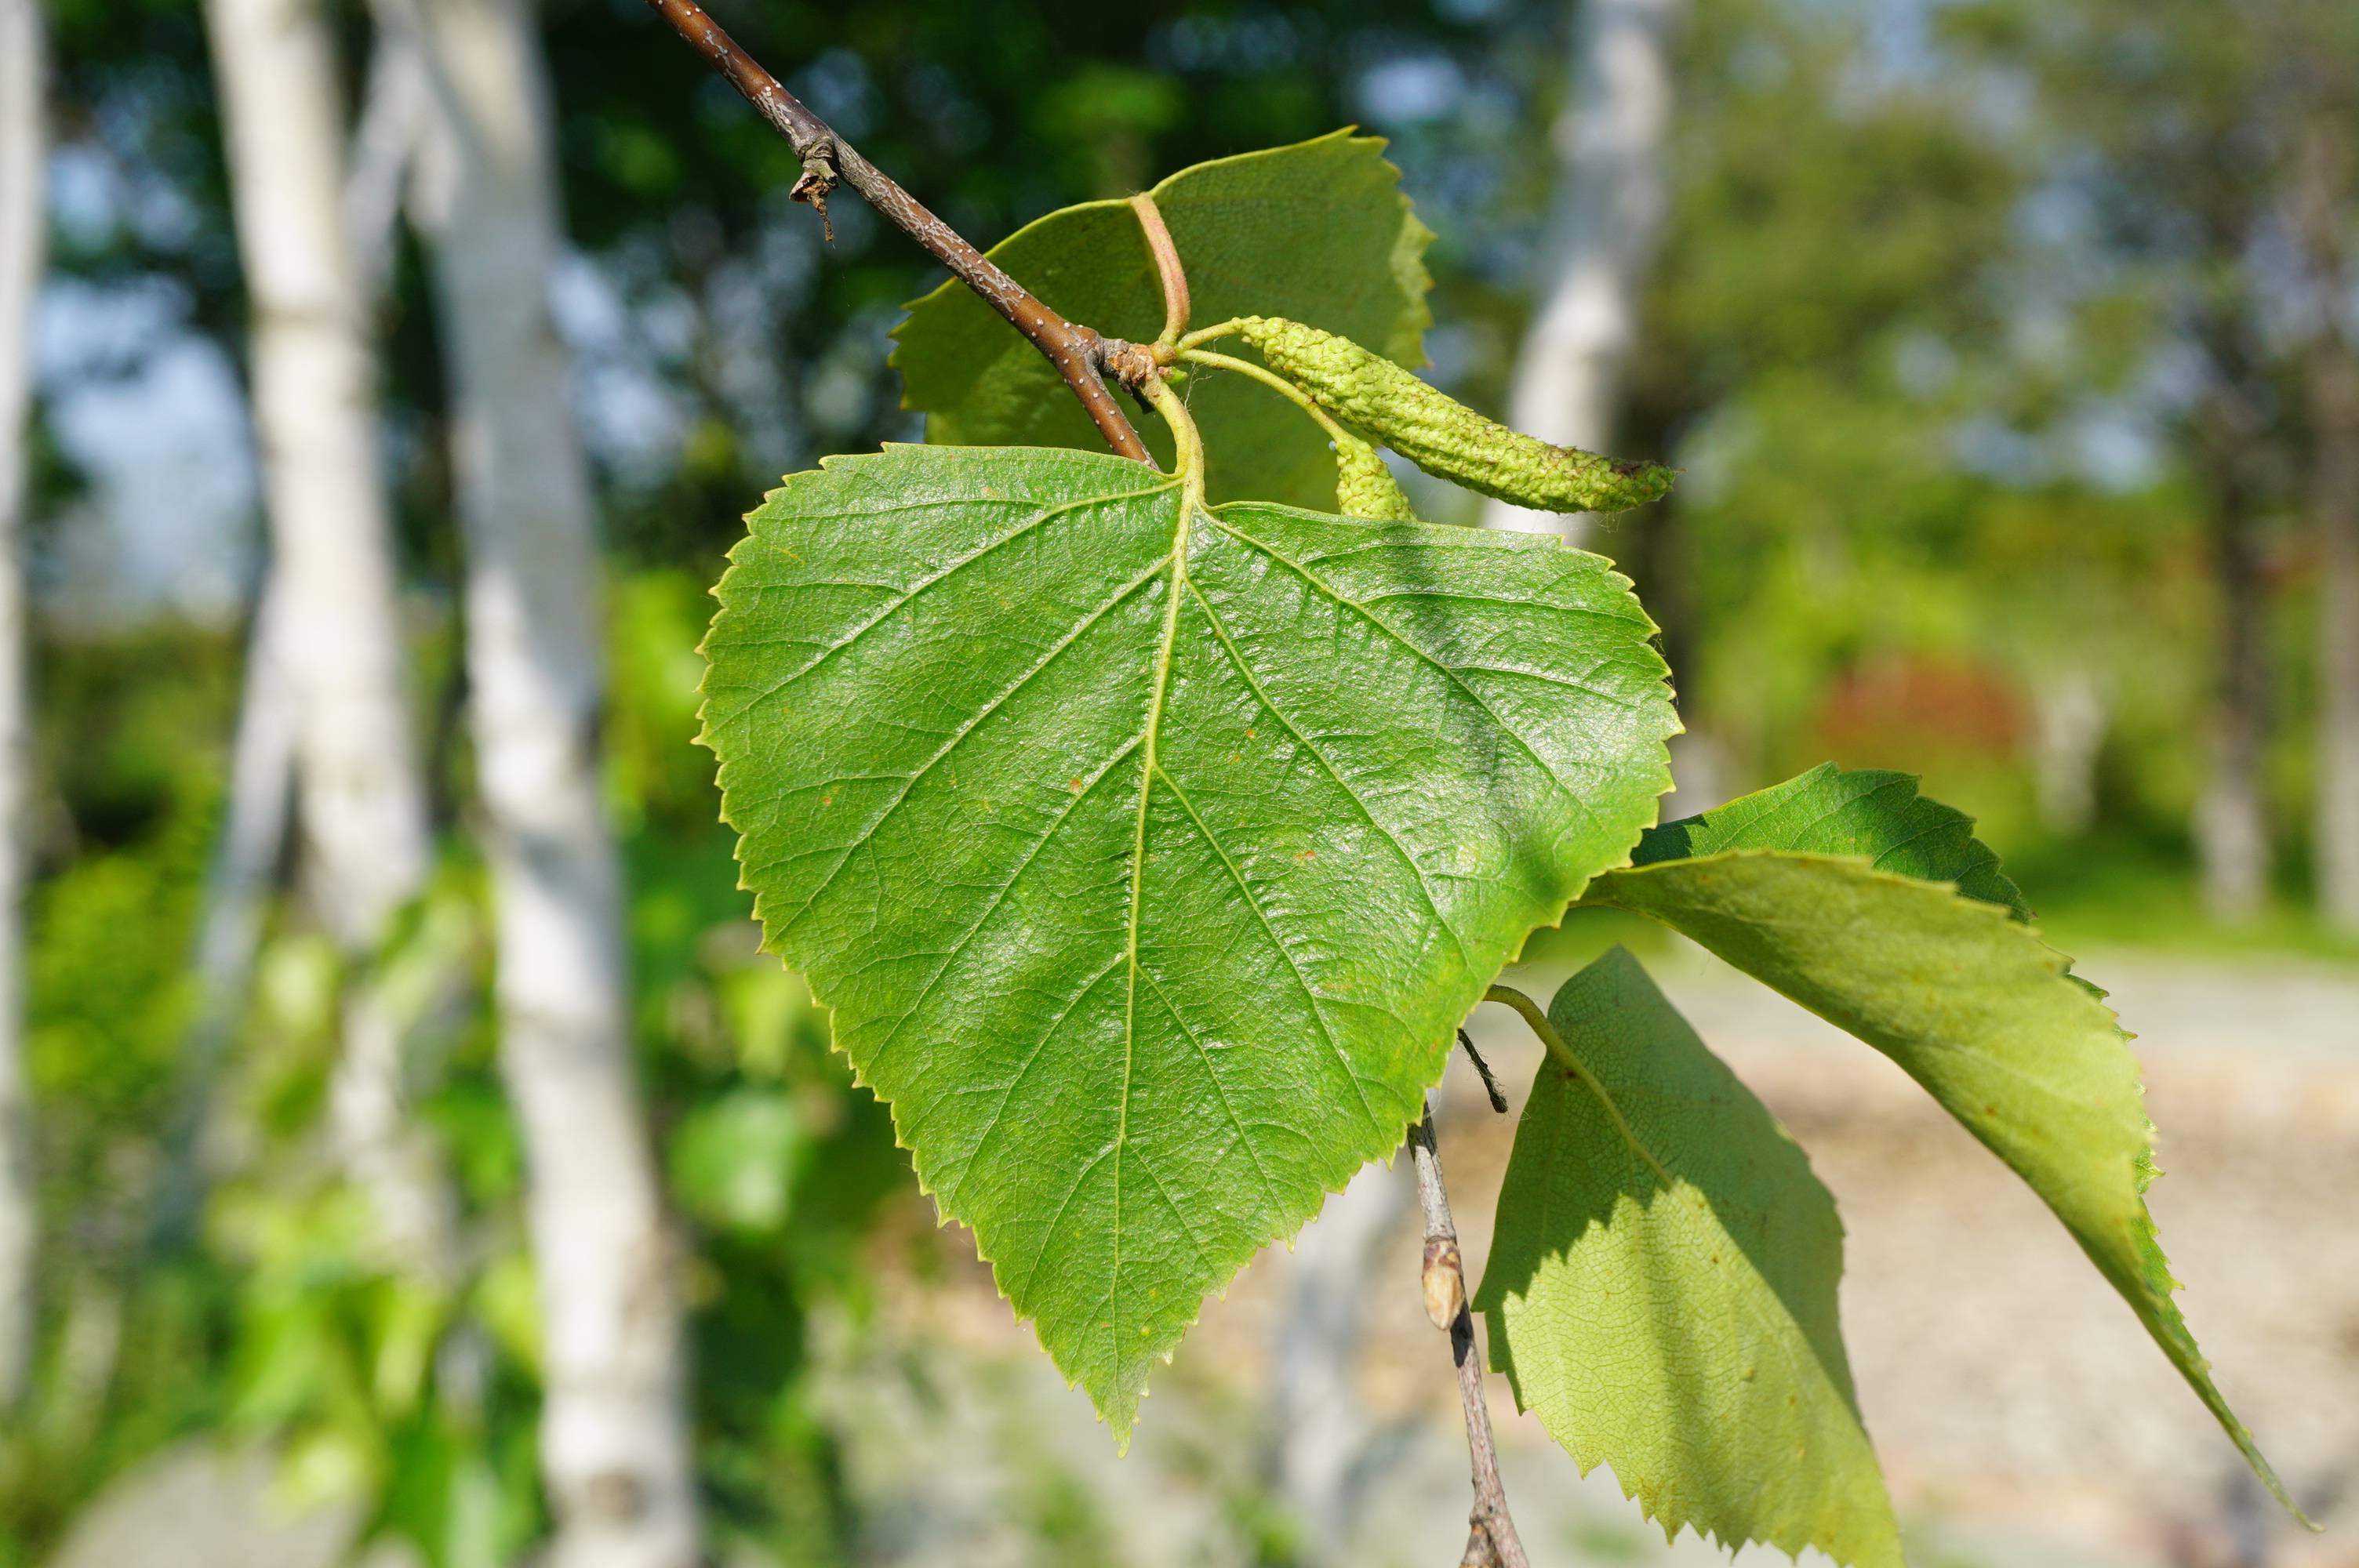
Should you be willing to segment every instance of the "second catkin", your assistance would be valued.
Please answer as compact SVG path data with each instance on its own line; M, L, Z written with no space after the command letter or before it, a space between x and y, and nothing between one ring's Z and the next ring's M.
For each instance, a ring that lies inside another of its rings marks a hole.
M1290 380L1334 416L1364 431L1429 472L1485 495L1534 510L1564 513L1618 511L1658 500L1670 489L1674 471L1656 463L1619 461L1582 449L1551 445L1487 419L1404 369L1349 340L1284 318L1247 317L1235 323L1237 334L1256 350L1272 371Z
M1337 510L1345 516L1381 522L1419 522L1408 498L1393 477L1380 454L1367 443L1346 435L1335 442L1338 474L1336 487Z

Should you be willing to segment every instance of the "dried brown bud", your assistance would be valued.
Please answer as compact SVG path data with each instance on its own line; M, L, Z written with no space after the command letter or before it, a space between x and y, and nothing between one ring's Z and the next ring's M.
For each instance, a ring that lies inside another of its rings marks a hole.
M1426 1314L1436 1328L1449 1331L1466 1304L1460 1249L1453 1238L1431 1238L1425 1242L1421 1279Z

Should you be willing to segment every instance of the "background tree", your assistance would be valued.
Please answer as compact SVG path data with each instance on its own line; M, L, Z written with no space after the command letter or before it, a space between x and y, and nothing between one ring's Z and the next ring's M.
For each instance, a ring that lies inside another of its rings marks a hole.
M1642 300L1670 202L1668 161L1679 32L1687 8L1677 0L1588 0L1577 6L1568 100L1550 130L1560 183L1547 252L1554 274L1517 354L1508 422L1552 441L1595 450L1614 449L1625 361L1639 340ZM1484 509L1487 526L1566 529L1576 540L1586 536L1577 519L1568 522L1492 501Z
M2289 568L2286 520L2307 510L2320 561L2317 888L2327 910L2347 907L2353 786L2346 750L2352 708L2346 381L2350 279L2345 243L2354 190L2347 156L2353 112L2350 24L2335 7L2287 0L2245 12L2241 27L2223 36L2201 6L2085 6L2038 12L2002 5L1972 6L1951 20L1995 65L2038 84L2053 191L2089 213L2121 269L2079 304L2118 319L2126 303L2143 318L2151 408L2171 428L2206 497L2217 627L2211 775L2196 821L2208 901L2218 914L2248 918L2266 899L2273 843L2269 727L2287 706L2288 681L2268 628Z
M7 0L0 8L0 1410L18 1401L29 1374L36 1319L35 1255L38 1228L24 1044L25 1011L23 909L27 892L31 752L26 656L30 633L24 568L32 381L31 315L45 254L46 31L37 0Z
M423 890L431 855L425 792L411 738L407 666L379 437L371 302L343 222L345 128L333 38L325 15L307 0L217 0L207 11L221 81L241 248L253 301L253 375L280 607L270 629L284 641L273 651L296 682L298 805L304 892L354 967L332 1099L339 1151L375 1203L390 1248L425 1273L447 1268L449 1221L430 1156L406 1115L402 1022L367 969L397 912Z
M2298 13L2285 48L2299 55L2300 96L2292 109L2292 224L2311 295L2300 373L2311 441L2308 504L2320 557L2320 666L2315 832L2319 903L2323 915L2341 929L2359 931L2359 278L2351 235L2359 194L2359 29L2329 6Z
M496 914L496 993L503 1076L515 1103L528 1165L527 1204L544 1338L541 1445L562 1568L683 1568L700 1557L698 1508L688 1433L676 1264L634 1074L621 868L603 806L598 734L603 692L598 548L590 474L571 416L568 364L551 314L550 289L564 243L546 79L532 11L520 0L428 0L388 11L419 49L433 99L419 210L433 248L437 304L451 389L454 491L466 548L464 605L471 718Z

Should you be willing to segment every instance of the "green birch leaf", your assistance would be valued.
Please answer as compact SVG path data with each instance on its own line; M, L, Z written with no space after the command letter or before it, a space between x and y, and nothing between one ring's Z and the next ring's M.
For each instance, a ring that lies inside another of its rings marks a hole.
M1624 861L1669 781L1664 741L1676 728L1649 622L1609 565L1545 536L1339 519L1262 505L1187 506L1181 481L1103 453L900 446L790 477L749 519L706 643L703 723L767 946L808 977L859 1077L882 1098L941 1213L969 1225L1013 1306L1125 1442L1148 1371L1256 1249L1295 1230L1365 1162L1393 1151L1444 1062L1455 1025L1532 929L1556 921L1594 872Z
M1492 1363L1585 1474L1603 1461L1670 1539L1685 1525L1728 1546L1764 1541L1798 1555L1807 1546L1858 1568L1897 1568L1903 1560L1892 1509L1857 1404L1837 1317L1843 1233L1833 1203L1794 1141L1665 1000L1633 957L1616 947L1567 982L1548 1010L1570 1056L1545 1055L1517 1130L1476 1307L1485 1313Z
M1276 313L1344 335L1411 369L1421 364L1430 280L1421 258L1432 233L1415 218L1381 139L1336 132L1306 143L1215 160L1179 171L1151 189L1190 281L1194 322L1200 326L1253 313ZM903 373L905 406L927 413L927 440L948 445L1049 445L1102 452L1105 443L1044 357L969 290L953 279L910 305L891 361ZM1060 210L1025 227L988 253L1010 275L1068 319L1114 338L1150 341L1160 332L1165 310L1159 283L1135 212L1125 200L1101 200ZM1188 403L1213 460L1208 480L1212 499L1252 498L1325 511L1334 503L1334 460L1324 434L1273 392L1235 375L1194 376ZM1140 431L1166 470L1174 460L1169 432L1151 420Z
M2071 973L2071 960L2038 938L1987 849L1964 834L1965 819L1891 785L1856 788L1860 776L1820 771L1696 819L1654 830L1633 859L1642 863L1600 877L1583 901L1651 915L1891 1057L2039 1195L2117 1291L2279 1502L2301 1518L2267 1459L2218 1390L2185 1320L2143 1195L2158 1172L2136 1064L2103 992ZM1658 858L1682 841L1717 850L1685 859ZM1832 841L1843 855L1800 851Z
M1710 812L1649 828L1634 854L1635 864L1693 858L1735 849L1759 849L1864 857L1877 869L1925 881L1952 882L1966 896L2006 908L2021 920L2032 917L2019 888L2002 871L1998 855L1973 835L1973 819L1962 811L1920 795L1914 775L1883 770L1844 770L1824 763L1794 779L1734 800Z

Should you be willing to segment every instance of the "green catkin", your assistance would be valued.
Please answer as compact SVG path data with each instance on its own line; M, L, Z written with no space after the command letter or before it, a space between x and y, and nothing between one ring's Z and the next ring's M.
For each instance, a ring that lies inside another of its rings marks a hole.
M1396 481L1380 454L1369 444L1346 435L1335 441L1338 473L1336 487L1337 510L1345 516L1385 523L1419 521L1408 497Z
M1271 370L1290 380L1333 416L1365 431L1425 470L1477 492L1534 510L1565 513L1617 511L1655 501L1669 490L1674 472L1657 463L1619 461L1581 449L1552 445L1509 429L1469 409L1395 363L1343 337L1284 319L1250 317L1236 321L1236 333L1257 351Z

